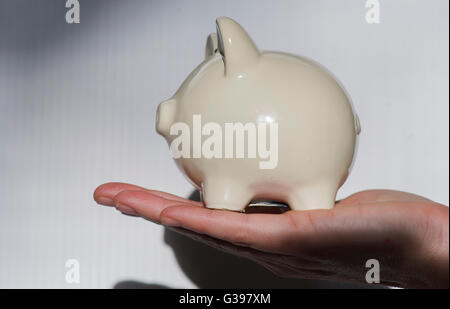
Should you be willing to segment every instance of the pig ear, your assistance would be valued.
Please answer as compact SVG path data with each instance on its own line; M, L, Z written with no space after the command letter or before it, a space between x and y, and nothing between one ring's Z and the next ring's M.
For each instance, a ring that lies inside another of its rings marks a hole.
M246 67L258 61L260 54L256 46L245 30L235 21L226 17L220 17L216 20L217 30L218 46L219 50L222 55L225 65L225 75L235 75L240 74L244 71Z
M215 33L213 33L208 36L205 49L205 58L207 58L213 55L218 52L219 52L218 47L218 43L217 34Z

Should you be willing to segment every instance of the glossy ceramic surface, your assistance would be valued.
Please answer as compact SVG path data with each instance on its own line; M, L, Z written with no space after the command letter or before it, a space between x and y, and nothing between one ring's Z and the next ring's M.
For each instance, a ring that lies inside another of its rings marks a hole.
M222 126L228 123L258 123L277 124L277 165L270 169L262 169L258 158L176 158L178 165L192 183L201 190L206 207L242 211L251 200L269 200L285 202L294 210L333 208L337 191L347 178L354 154L357 136L360 130L359 121L354 113L348 96L337 80L326 69L311 61L291 54L271 52L260 52L245 30L232 19L222 17L217 19L217 33L207 36L205 59L187 78L172 98L160 104L157 113L157 130L170 144L177 136L169 134L173 123L186 123L191 129L194 125L193 115L201 115L202 124L212 122ZM192 143L189 153L202 152L197 143Z

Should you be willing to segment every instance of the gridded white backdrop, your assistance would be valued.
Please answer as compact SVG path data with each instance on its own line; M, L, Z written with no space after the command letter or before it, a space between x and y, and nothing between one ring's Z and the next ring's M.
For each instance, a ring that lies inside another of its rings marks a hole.
M380 24L367 24L365 0L221 1L81 1L81 24L65 24L65 1L47 0L1 0L0 8L0 288L63 288L162 287L282 287L347 286L341 284L277 279L266 271L244 260L220 253L166 231L162 227L143 220L122 215L113 209L97 206L91 196L97 185L111 181L128 182L188 197L192 192L192 187L177 169L169 154L166 143L154 130L156 105L172 95L191 70L202 61L207 34L215 31L215 18L222 15L234 18L244 26L262 50L280 50L312 58L325 66L338 77L350 94L361 120L362 127L357 158L351 175L338 194L340 198L363 189L388 188L413 192L448 205L449 189L448 0L380 0ZM66 283L66 259L78 259L80 266L80 284Z

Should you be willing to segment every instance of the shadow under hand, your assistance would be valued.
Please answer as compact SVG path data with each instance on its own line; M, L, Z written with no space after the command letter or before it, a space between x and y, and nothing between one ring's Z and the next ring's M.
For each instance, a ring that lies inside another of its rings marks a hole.
M247 259L223 252L169 229L165 228L164 235L164 241L173 249L176 259L182 270L191 281L199 288L381 288L381 286L370 286L362 284L341 282L314 280L289 279L278 277L259 265ZM116 284L114 288L148 289L169 288L158 284L148 284L131 281L123 281ZM260 206L253 206L247 208L246 212L260 212L281 213L287 210L282 207ZM201 201L200 194L196 189L189 197L190 200Z
M117 283L113 288L116 289L169 289L169 287L163 285L157 284L148 284L140 282L130 280L128 281L122 281Z
M223 252L171 230L165 228L164 240L174 251L177 261L184 273L188 276L190 280L200 288L368 288L367 285L360 284L313 280L285 279L276 276L261 266L249 260ZM192 200L200 201L200 195L198 191L194 191L188 198ZM250 212L261 211L260 207L271 207L269 206L255 206L246 212ZM272 213L283 212L283 209L273 207L267 210Z

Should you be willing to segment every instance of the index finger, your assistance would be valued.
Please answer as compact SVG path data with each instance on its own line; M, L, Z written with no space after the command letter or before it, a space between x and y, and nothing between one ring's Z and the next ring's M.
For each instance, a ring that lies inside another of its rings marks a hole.
M139 191L149 193L153 195L163 198L167 200L190 203L194 205L202 205L202 202L193 201L162 191L148 189L138 186L132 184L116 182L109 182L101 185L97 187L93 195L96 202L102 205L109 206L114 206L114 200L117 195L122 192L127 191Z
M233 212L225 210L213 210L205 208L179 204L165 208L160 215L160 222L165 225L173 227L180 227L239 245L253 248L261 251L285 253L285 248L292 247L290 243L298 243L302 238L301 234L306 235L310 234L312 230L307 220L301 220L292 217L292 212L288 212L281 214L249 214Z

